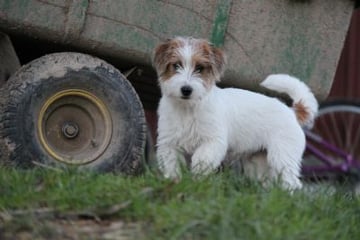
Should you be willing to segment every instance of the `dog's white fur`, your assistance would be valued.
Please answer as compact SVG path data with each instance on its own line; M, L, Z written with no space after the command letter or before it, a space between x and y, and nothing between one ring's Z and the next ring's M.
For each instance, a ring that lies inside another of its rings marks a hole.
M302 156L305 146L305 137L301 125L311 125L318 108L317 101L307 86L296 78L283 74L270 75L260 84L269 89L286 93L293 99L293 108L290 108L275 98L271 98L264 95L245 90L231 88L221 89L214 84L219 81L225 65L225 56L221 50L212 46L205 40L186 37L178 37L159 44L155 50L154 63L159 79L162 95L158 110L159 119L158 124L157 155L159 166L165 177L177 178L181 176L179 161L183 160L182 156L187 155L191 156L191 171L195 174L207 174L218 168L224 159L239 160L243 158L245 173L263 179L264 175L273 179L280 177L285 188L293 189L300 188L302 184L299 179ZM254 175L254 166L258 169ZM189 95L189 88L192 90Z

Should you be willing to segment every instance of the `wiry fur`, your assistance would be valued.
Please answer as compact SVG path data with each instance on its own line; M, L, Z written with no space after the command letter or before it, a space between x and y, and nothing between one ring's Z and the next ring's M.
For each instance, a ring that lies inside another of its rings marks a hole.
M305 146L305 138L301 125L311 123L317 110L317 103L308 87L296 78L283 74L270 75L261 85L273 90L287 93L294 99L294 106L298 104L298 110L293 110L276 99L252 92L235 88L220 89L215 85L224 69L225 63L225 56L221 50L210 45L207 41L200 39L178 37L160 44L155 50L154 65L157 71L162 94L158 110L159 120L158 124L157 157L159 166L165 177L176 178L181 176L179 162L185 154L191 156L191 171L195 174L207 174L218 168L224 159L239 160L247 156L246 162L244 169L251 175L261 179L265 174L272 179L280 176L285 188L293 189L301 187L301 183L299 179L301 159ZM261 168L255 175L252 165ZM298 121L296 113L300 114Z

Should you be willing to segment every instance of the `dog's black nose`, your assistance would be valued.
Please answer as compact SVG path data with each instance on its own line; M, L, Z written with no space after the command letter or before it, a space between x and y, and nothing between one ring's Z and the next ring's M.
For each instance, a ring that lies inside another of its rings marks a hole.
M191 94L193 90L191 86L186 85L182 87L181 88L181 92L184 98L185 97L189 97Z

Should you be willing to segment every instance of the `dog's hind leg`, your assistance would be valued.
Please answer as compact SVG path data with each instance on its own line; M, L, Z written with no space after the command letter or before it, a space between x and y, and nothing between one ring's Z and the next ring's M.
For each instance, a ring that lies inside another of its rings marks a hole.
M269 165L267 161L267 155L266 151L260 151L243 158L241 162L243 167L243 174L251 179L253 179L261 182L265 187L269 185L271 180L269 175L270 173Z
M191 170L193 174L200 175L205 175L210 173L217 169L221 164L225 157L227 149L227 144L223 142L213 140L205 142L197 148L193 155L191 159Z
M267 159L270 169L270 175L275 179L280 178L282 186L286 189L292 190L301 188L302 184L299 178L300 176L301 160L302 158L303 148L296 145L288 148L284 148L278 147L282 145L278 145L272 144L274 145L269 146L267 150Z

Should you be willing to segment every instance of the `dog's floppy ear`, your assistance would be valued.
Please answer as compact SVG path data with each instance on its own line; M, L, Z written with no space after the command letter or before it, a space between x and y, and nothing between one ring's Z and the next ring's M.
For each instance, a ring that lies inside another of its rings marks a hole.
M226 62L226 58L225 53L221 49L214 46L211 46L212 51L215 63L215 66L217 71L219 75L219 77L218 81L220 80L220 76L224 73Z
M166 39L166 40L156 46L154 50L153 57L153 65L155 68L159 76L160 75L165 71L168 59L169 52L172 47L172 39Z

